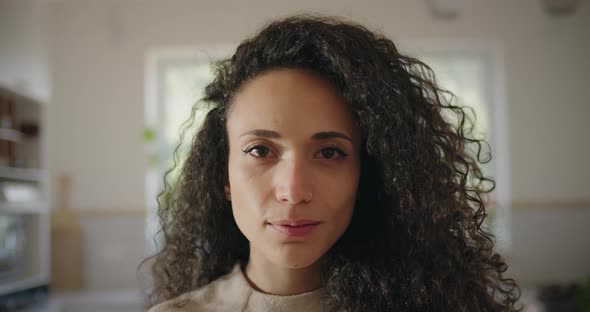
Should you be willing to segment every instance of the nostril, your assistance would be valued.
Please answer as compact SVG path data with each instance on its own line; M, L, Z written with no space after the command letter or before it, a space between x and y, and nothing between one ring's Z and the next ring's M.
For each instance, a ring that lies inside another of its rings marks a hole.
M311 201L313 196L312 192L302 192L296 191L298 192L288 192L280 193L277 195L277 199L281 202L286 202L292 204L297 204L303 202L309 202Z

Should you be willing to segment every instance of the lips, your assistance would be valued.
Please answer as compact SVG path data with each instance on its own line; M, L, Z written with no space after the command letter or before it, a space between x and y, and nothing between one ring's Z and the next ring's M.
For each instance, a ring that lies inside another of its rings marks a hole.
M311 220L282 220L280 221L273 222L269 224L269 225L279 232L285 235L290 236L301 237L306 235L310 233L319 226L320 222Z
M270 223L274 225L289 226L302 226L306 225L315 224L319 223L319 221L309 220L280 220L278 221L272 222Z

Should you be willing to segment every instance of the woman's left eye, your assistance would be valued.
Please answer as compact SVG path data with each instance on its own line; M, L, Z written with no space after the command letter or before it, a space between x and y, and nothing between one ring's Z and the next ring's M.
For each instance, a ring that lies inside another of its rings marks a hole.
M340 149L332 147L327 147L329 148L323 148L319 153L322 158L329 159L344 158L348 155Z

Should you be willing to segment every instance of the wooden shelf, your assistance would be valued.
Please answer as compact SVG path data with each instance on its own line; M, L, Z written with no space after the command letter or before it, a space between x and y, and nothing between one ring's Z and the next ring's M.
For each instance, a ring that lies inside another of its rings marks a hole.
M8 179L12 180L29 181L40 182L45 176L45 171L38 169L22 168L10 167L0 167L0 178Z
M23 141L23 135L19 131L12 129L0 128L0 141L7 141L17 143L19 143Z
M48 213L49 211L48 207L46 206L45 202L40 201L28 202L0 202L0 213Z
M0 281L0 295L8 294L27 289L50 284L49 283L49 278L42 276L28 276L21 279L15 280Z

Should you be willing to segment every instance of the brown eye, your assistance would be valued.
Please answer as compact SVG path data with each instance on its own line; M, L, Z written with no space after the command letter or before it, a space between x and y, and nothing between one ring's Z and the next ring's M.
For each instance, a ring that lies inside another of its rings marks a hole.
M249 147L245 150L243 150L244 153L249 154L250 154L255 157L260 158L265 158L269 155L270 151L271 150L267 147L263 145L256 145L254 146Z
M320 151L320 155L321 157L326 159L343 158L347 156L348 155L339 149L332 147L327 147L329 148L325 148Z

